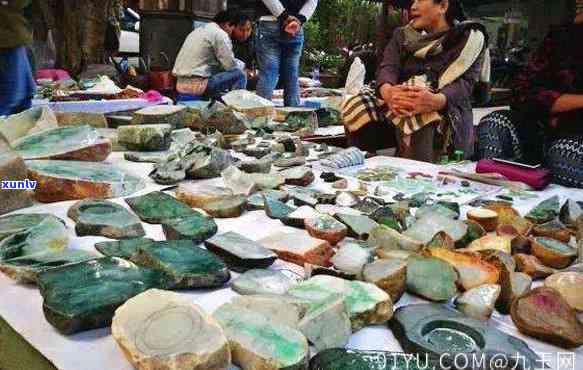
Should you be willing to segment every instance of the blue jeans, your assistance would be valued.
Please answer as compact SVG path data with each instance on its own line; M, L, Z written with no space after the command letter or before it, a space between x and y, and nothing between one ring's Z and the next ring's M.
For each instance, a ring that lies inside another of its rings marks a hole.
M32 75L26 47L22 46L16 48L0 51L0 116L18 113L31 107L32 99L35 92L35 84Z
M230 70L216 74L210 77L208 81L207 89L204 96L213 97L218 97L223 93L227 91L234 90L245 89L247 84L247 78L245 72L237 68L235 68Z
M278 22L261 21L257 29L257 34L256 47L259 70L259 79L257 87L257 94L267 99L272 100L273 91L276 87L279 79L281 77L284 90L284 102L285 106L289 106L296 107L300 105L299 73L300 59L302 54L304 41L304 32L302 28L294 37L290 36L281 30Z

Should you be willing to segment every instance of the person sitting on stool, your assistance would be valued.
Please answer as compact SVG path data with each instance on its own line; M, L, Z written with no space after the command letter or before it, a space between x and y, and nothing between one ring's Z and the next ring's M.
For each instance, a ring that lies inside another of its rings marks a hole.
M213 22L194 30L186 39L177 57L174 68L173 73L177 78L177 91L179 96L204 96L210 98L217 97L227 91L246 88L247 80L243 63L235 58L231 37L242 42L250 37L252 30L251 20L246 15L230 11L224 11L217 14Z

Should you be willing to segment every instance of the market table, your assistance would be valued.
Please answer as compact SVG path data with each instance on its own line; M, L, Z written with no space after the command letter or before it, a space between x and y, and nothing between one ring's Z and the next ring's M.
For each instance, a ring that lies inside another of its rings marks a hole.
M112 337L108 328L89 331L70 336L62 336L45 320L42 309L42 299L36 287L17 284L4 275L0 273L0 370L44 370L48 369L71 370L131 370L132 366L125 358ZM583 365L583 347L571 352L520 334L513 324L510 317L495 312L488 324L526 341L534 351L544 355L553 370L581 369ZM251 211L236 219L216 219L220 232L237 231L252 239L257 240L279 231L297 231L284 225L279 221L268 218L263 211ZM398 342L386 326L369 326L353 334L347 348L370 350L403 351ZM70 248L94 251L94 243L108 239L100 237L75 237L74 224L67 216L67 210L75 201L48 204L38 204L30 208L18 211L18 213L51 213L66 221L71 237ZM179 292L210 313L237 294L228 287L211 290L183 291ZM583 202L583 191L552 185L543 192L538 193L539 198L514 202L516 207L523 214L541 200L553 195L559 195L562 203L567 197ZM410 171L436 174L443 167L430 164L389 157L376 157L367 160L367 164L374 165L384 164ZM123 160L123 153L113 153L107 161L143 179L150 172L151 164L135 163ZM163 240L164 236L160 225L143 224L148 238ZM557 367L557 356L564 353L575 358L578 363L573 367ZM275 269L290 269L300 272L302 268L279 260L270 268ZM405 293L395 307L424 301ZM147 187L134 196L165 188L146 178ZM332 189L316 176L317 180L312 186L324 190ZM222 184L222 179L203 180L209 184ZM128 207L122 199L114 199L115 203ZM355 180L350 179L351 185L355 185ZM462 215L468 209L464 205ZM463 167L471 168L472 164Z

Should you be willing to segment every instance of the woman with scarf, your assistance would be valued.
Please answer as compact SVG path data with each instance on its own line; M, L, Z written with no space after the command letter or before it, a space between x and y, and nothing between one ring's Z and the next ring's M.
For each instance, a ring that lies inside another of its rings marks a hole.
M577 47L583 39L583 0L576 0L574 22L551 30L544 40L542 45L532 56L527 67L517 76L514 88L515 100L511 110L494 112L483 118L477 130L478 136L477 154L479 158L499 158L535 164L544 164L552 173L554 182L566 186L583 188L583 48Z
M343 107L343 118L350 144L370 152L394 146L396 131L400 156L434 163L443 155L448 154L453 150L462 150L465 158L472 157L474 147L471 99L474 85L481 77L482 65L487 44L486 30L478 23L466 22L461 4L458 0L415 0L411 7L409 24L396 30L384 53L384 57L377 74L377 92L364 92L347 100Z

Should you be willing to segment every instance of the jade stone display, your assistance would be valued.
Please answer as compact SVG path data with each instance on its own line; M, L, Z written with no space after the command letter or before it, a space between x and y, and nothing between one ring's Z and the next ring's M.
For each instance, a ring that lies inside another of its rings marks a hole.
M459 312L436 304L419 304L405 306L397 309L389 325L400 344L407 353L420 354L424 359L426 353L432 363L439 363L439 357L444 354L450 354L442 357L444 366L452 366L457 354L477 356L468 358L471 362L472 358L484 358L487 365L491 359L502 357L508 361L508 368L515 366L521 366L515 368L531 369L541 365L538 355L530 349L524 341L495 329L480 321L467 317ZM520 362L517 358L517 353L520 357Z
M109 326L114 315L116 309L130 298L150 288L157 287L163 287L167 278L159 271L139 267L128 261L115 258L106 257L79 263L54 269L41 273L38 278L39 289L44 299L43 307L46 320L63 334L68 335L83 331Z
M282 295L298 283L296 281L280 271L261 269L253 269L242 274L233 281L231 287L236 292L243 295L266 294Z
M145 233L139 218L132 214L125 208L115 203L106 200L90 199L85 199L74 204L68 211L68 216L76 222L75 230L78 236L83 236L92 235L103 236L112 239L122 239L142 237Z
M87 126L73 126L69 127L61 127L51 130L43 131L26 136L13 143L13 148L26 160L38 159L73 160L97 162L105 160L112 151L112 146L110 141L101 137L96 129Z
M170 125L160 124L154 125L122 126L118 128L118 142L131 151L161 151L170 149L172 128Z
M222 258L232 270L240 272L253 268L266 268L273 264L278 257L275 253L267 249L258 243L234 232L228 232L223 234L212 237L204 242L207 249Z
M157 224L163 223L167 220L171 220L179 218L184 218L200 214L187 205L179 201L175 198L163 192L155 191L142 196L124 199L126 202L144 223Z
M9 236L26 230L37 225L41 222L48 217L55 217L49 214L32 213L28 214L13 214L1 217L0 218L0 241L5 238Z
M144 188L144 181L108 164L73 161L43 160L26 161L29 177L37 183L35 194L36 199L41 202L53 202L78 199L93 198L112 198L128 196Z
M350 349L338 348L332 348L320 352L311 359L309 369L312 370L415 370L430 369L429 365L423 356L417 357L406 353L375 351L362 351Z
M215 221L211 218L209 218L198 213L187 217L168 220L164 221L162 228L167 240L192 240L196 245L203 242L217 233L218 227Z
M153 240L148 238L135 238L135 239L101 242L95 244L95 248L102 254L105 256L122 258L128 260L130 260L137 251L140 246L144 246L151 245L157 242Z
M230 278L230 274L226 265L218 257L206 250L195 245L192 241L186 240L180 240L176 241L162 241L147 245L143 245L139 247L135 255L131 258L136 264L162 271L170 277L169 288L176 289L214 288L223 286Z

